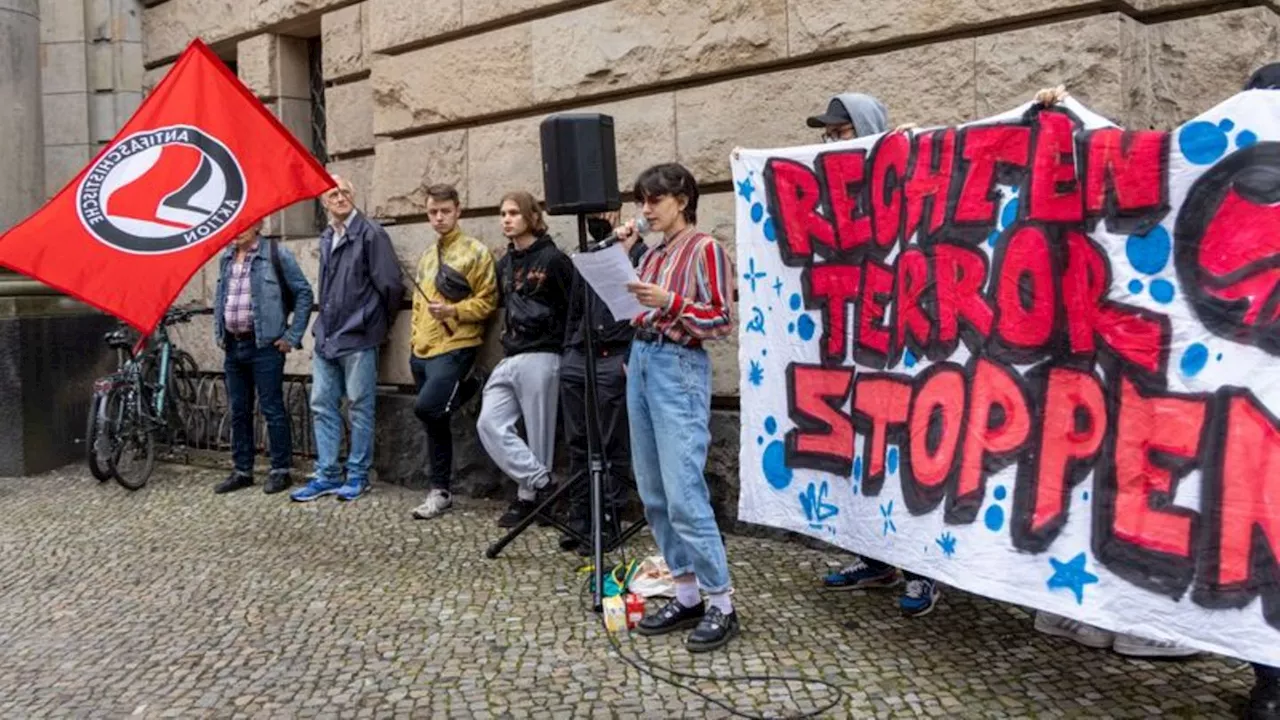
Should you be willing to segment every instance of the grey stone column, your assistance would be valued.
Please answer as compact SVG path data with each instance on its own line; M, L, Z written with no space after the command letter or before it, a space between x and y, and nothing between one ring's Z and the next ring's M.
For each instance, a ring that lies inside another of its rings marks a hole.
M7 230L39 207L44 195L44 168L41 100L40 25L38 0L0 0L0 109L0 137L5 139L0 145L0 190L0 232Z
M111 325L109 319L18 274L0 271L0 408L0 476L28 475L43 472L83 456L82 439L92 379L106 368L100 334ZM0 233L9 229L38 209L45 199L39 0L0 0L0 169Z

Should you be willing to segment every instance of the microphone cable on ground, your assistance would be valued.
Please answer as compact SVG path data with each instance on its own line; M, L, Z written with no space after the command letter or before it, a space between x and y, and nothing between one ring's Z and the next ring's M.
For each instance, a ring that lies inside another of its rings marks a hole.
M625 652L619 639L608 628L602 611L599 615L600 626L616 653L622 660L642 674L693 694L725 710L734 716L751 720L799 720L818 717L838 706L849 695L844 689L829 681L804 676L756 675L726 675L693 673L674 669L651 661L635 648L629 636L627 642L633 646L634 659ZM810 712L776 717L757 715L741 711L734 706L673 678L720 683L785 683L793 699L794 695L790 687L791 683L803 683L807 685L821 685L834 691L835 695L830 702ZM585 579L580 597L583 611L593 613L585 601L592 589L593 576L589 574ZM604 575L617 580L617 570L628 568L623 547L623 561ZM620 589L625 590L628 577L619 583ZM661 676L653 670L667 673L670 677Z

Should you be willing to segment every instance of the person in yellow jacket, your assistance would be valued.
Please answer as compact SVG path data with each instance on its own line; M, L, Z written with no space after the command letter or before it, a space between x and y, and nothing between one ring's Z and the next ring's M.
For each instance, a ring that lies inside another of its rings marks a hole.
M461 209L457 190L449 185L434 185L427 189L427 212L438 241L423 254L413 281L417 286L413 299L410 365L417 389L415 413L424 426L428 441L429 462L428 477L430 488L425 502L413 511L414 518L427 519L439 516L452 506L451 486L453 445L450 424L451 412L466 402L480 388L480 382L471 372L485 336L486 323L497 307L497 288L494 257L489 249L480 241L463 233L458 224Z

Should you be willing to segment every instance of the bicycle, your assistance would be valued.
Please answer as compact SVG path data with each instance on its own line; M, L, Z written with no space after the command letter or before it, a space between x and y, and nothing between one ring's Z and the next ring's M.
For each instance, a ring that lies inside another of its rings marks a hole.
M90 471L101 481L111 477L130 491L144 487L154 470L156 439L161 438L172 448L183 442L184 410L195 401L197 366L192 356L174 346L167 329L174 324L189 322L196 311L174 309L168 311L142 351L137 354L126 328L120 327L103 338L119 354L120 362L116 372L96 382L89 420L89 433L86 440Z

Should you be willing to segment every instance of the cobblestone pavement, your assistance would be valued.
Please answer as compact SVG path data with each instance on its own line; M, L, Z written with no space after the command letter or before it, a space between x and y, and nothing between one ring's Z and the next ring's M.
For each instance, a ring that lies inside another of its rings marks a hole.
M582 610L578 560L556 550L553 529L533 527L494 562L482 558L501 508L491 503L461 501L454 513L430 523L410 519L419 494L386 485L350 506L328 499L305 506L254 489L217 497L210 490L224 475L206 470L165 466L146 489L134 494L72 470L0 484L0 717L360 717L541 718L726 717L703 700L652 680L619 663L592 616ZM676 636L634 641L652 660L686 670L817 675L846 687L850 695L829 717L1185 716L1228 717L1239 710L1253 678L1246 665L1209 656L1178 664L1135 661L1036 634L1027 611L950 591L931 615L914 621L898 616L892 594L819 593L815 579L843 557L781 542L732 536L729 544L745 626L739 642L710 658L688 656ZM745 711L773 715L813 709L830 697L821 686L701 683L698 687L734 699Z

